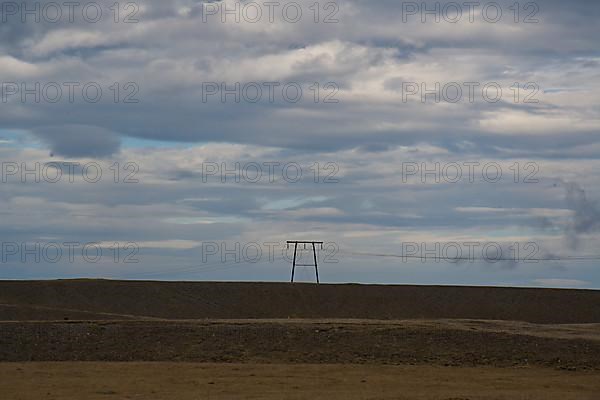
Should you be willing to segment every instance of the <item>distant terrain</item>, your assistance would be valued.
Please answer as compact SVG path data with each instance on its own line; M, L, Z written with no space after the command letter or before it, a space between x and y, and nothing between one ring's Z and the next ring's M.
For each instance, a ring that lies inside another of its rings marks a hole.
M355 285L326 285L271 283L152 282L93 280L65 280L61 281L0 281L0 320L61 320L65 318L79 320L156 318L167 319L193 319L322 318L396 320L411 319L474 319L519 321L543 324L565 324L600 323L600 291L580 290L462 287Z

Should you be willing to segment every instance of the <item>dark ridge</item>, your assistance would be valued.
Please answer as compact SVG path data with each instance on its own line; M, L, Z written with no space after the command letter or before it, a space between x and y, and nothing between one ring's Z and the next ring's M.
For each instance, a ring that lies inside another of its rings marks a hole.
M0 320L125 319L144 317L178 319L337 318L376 319L465 319L508 320L547 324L566 323L600 323L600 291L584 290L478 287L359 285L324 285L273 283L177 282L160 282L93 280L62 280L58 281L0 281Z

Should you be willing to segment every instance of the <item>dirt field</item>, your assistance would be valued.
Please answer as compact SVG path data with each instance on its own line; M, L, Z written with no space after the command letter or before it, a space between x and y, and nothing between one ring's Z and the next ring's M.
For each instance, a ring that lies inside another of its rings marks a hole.
M89 280L13 282L0 281L0 320L111 319L150 317L173 319L323 318L382 319L398 320L411 319L477 319L523 321L535 323L600 323L600 291L574 290L462 287L356 285L325 285L269 283L152 282Z
M444 287L273 284L121 282L80 280L48 282L0 282L0 399L250 399L441 399L446 400L501 399L599 399L600 395L600 292L590 291Z
M260 321L225 321L221 320L199 321L152 320L148 321L7 322L0 323L0 361L177 361L200 362L381 364L455 366L494 366L499 367L540 366L566 370L600 370L600 325L568 326L542 325L496 321L366 321L282 320Z
M483 399L522 400L529 399L552 400L596 400L600 391L600 378L592 373L573 373L534 368L452 368L421 366L298 365L145 363L0 363L0 391L3 399L36 400L94 400L127 399L160 400L229 400L233 399L364 400L368 399L471 400Z

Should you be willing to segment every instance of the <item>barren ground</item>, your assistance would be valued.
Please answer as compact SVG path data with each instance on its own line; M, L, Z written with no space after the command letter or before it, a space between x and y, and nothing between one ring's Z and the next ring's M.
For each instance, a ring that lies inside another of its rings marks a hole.
M543 324L555 324L600 323L600 291L513 288L364 285L327 285L268 283L153 282L90 280L65 280L61 281L0 281L0 320L112 319L151 317L166 319L187 319L326 318L395 320L416 319L476 319L522 321Z
M600 399L600 299L599 292L556 290L335 285L236 284L85 281L63 281L55 282L0 282L0 399L268 399L441 399L445 400L486 399Z
M35 400L46 399L50 400L171 399L183 400L276 399L354 400L377 399L463 400L490 399L514 400L529 399L552 400L596 400L600 391L599 375L588 372L574 373L537 368L451 368L424 366L392 366L253 364L129 363L70 363L0 363L0 390L3 399Z

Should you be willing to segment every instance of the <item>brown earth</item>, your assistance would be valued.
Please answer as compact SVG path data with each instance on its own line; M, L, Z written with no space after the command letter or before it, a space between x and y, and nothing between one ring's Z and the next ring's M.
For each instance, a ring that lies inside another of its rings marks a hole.
M0 281L0 320L111 319L125 319L145 317L176 319L330 318L379 319L477 319L522 321L545 324L600 323L600 291L576 290L469 287L395 286L373 285L324 285L268 283L149 282L92 280L72 280L68 281Z
M237 283L129 282L93 280L68 281L0 282L0 399L208 399L445 399L600 399L600 291L496 288L280 284Z
M600 325L562 327L495 321L336 321L312 320L292 321L282 320L260 321L196 321L152 320L154 321L0 322L0 361L173 361L206 362L354 364L387 364L457 366L493 366L498 367L539 366L572 371L581 370L600 370Z
M451 368L424 366L300 365L271 364L267 365L244 364L135 363L0 363L0 392L4 400L113 400L130 399L153 400L239 400L243 399L264 400L410 400L597 400L600 392L600 381L597 374L581 372L575 373L535 368Z

